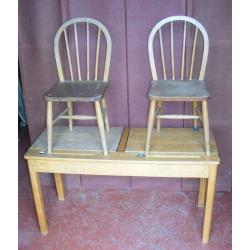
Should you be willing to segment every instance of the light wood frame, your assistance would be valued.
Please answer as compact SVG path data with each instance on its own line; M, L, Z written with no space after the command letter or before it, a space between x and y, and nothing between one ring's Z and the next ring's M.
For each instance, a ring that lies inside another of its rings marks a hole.
M186 16L171 16L160 21L154 26L150 33L148 41L148 50L150 66L153 80L158 80L158 76L155 63L154 51L154 47L153 45L156 34L159 33L160 50L163 74L163 79L166 80L167 79L165 59L163 40L162 27L165 25L170 23L171 27L170 32L171 37L170 40L170 47L172 75L172 80L176 80L175 70L174 53L174 22L184 22L183 35L182 57L181 64L181 73L180 80L184 80L185 57L186 55L186 37L187 23L192 24L195 28L192 52L190 65L189 80L192 80L195 54L196 49L197 35L198 31L200 31L202 35L203 39L203 51L201 64L199 76L199 80L203 80L205 73L208 55L209 47L209 41L207 32L203 25L199 22L193 18ZM160 123L161 119L192 119L194 128L196 131L198 127L198 119L203 123L204 129L204 136L206 147L206 154L209 155L210 153L209 136L209 123L207 103L207 99L202 100L202 112L199 111L197 102L191 99L186 101L191 101L193 106L193 115L160 115L163 108L164 101L160 100L152 100L151 98L148 119L148 134L146 144L146 155L148 155L150 147L151 135L153 128L155 118L157 121L157 131L159 131L161 125Z
M56 187L59 200L64 200L65 194L64 196L63 184L61 174L78 174L97 175L128 176L152 177L191 178L200 178L200 184L198 197L198 207L202 207L205 205L204 221L203 225L202 240L203 243L208 243L210 235L212 219L212 213L215 190L216 182L217 164L179 165L173 165L166 163L165 164L150 161L145 164L145 160L140 162L135 154L131 153L124 154L112 153L109 154L110 158L105 160L96 158L89 161L87 157L80 159L70 159L65 155L55 156L55 158L47 159L45 160L40 157L34 157L39 152L32 151L33 157L30 155L28 161L30 176L39 224L41 233L45 235L48 233L48 229L47 222L40 184L39 177L39 173L53 173L60 178L56 183Z
M104 70L103 74L102 81L107 82L109 77L109 73L111 57L112 45L111 38L109 33L106 27L100 22L92 18L74 18L67 21L59 28L56 34L54 42L54 48L56 64L60 83L61 82L65 82L65 76L62 65L60 52L60 48L59 44L62 36L64 34L66 48L70 74L70 81L82 81L79 50L78 45L78 41L77 24L86 24L87 34L87 49L86 76L88 82L90 79L90 53L89 38L90 34L89 29L89 24L97 26L98 30L95 60L94 81L98 81L99 57L101 34L105 34L104 35L106 42L106 49ZM109 130L109 126L107 106L104 96L100 101L95 101L94 105L96 114L95 116L83 115L73 115L73 101L67 101L67 108L62 111L53 119L53 101L47 101L47 127L48 153L52 153L52 132L53 126L57 121L61 119L65 119L69 120L69 129L72 130L73 128L73 120L97 120L97 122L99 129L104 155L108 155L104 125L105 125L107 133ZM73 24L74 30L76 55L77 67L78 79L75 79L74 75L71 55L68 36L66 28Z
M217 169L220 161L215 144L211 156L201 155L198 157L188 157L188 155L183 157L171 156L157 154L151 157L142 158L138 156L138 152L126 151L126 146L128 142L130 131L127 127L123 131L117 151L111 153L106 157L99 153L91 152L73 152L67 153L67 151L48 155L40 154L41 150L36 148L30 148L25 157L28 161L28 165L30 174L32 187L37 214L41 233L45 235L48 233L48 228L46 216L42 194L39 179L39 173L54 173L56 182L56 188L59 200L64 200L65 196L61 174L75 174L125 176L163 177L180 178L199 178L200 181L197 206L201 207L205 206L202 239L202 243L208 243L211 229L213 204L216 184ZM193 153L189 156L195 156Z

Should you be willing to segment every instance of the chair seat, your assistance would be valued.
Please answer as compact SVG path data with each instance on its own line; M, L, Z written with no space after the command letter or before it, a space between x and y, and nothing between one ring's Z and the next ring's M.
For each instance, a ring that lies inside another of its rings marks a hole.
M104 95L108 82L104 81L65 81L63 82L59 82L48 91L45 94L45 99L48 101L70 101L91 102L98 101L102 99Z
M154 80L152 81L151 82L151 88L149 92L149 98L151 99L163 101L200 101L206 99L208 99L210 95L206 87L206 85L204 81L194 80Z

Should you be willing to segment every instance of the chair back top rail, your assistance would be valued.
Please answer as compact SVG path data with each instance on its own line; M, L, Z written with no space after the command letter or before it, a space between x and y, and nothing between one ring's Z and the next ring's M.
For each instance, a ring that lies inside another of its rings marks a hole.
M82 81L82 75L80 59L81 57L79 47L79 41L78 41L80 33L79 32L82 28L77 28L78 24L86 24L86 80L91 80L90 73L90 24L97 27L97 37L95 54L95 58L94 75L93 80L99 80L108 81L109 76L109 72L111 57L112 44L110 35L106 27L100 22L92 18L78 17L80 18L74 18L67 21L59 28L56 34L54 41L54 49L56 64L60 81L70 80L75 81ZM60 47L61 37L64 33L65 47L66 47L68 66L69 64L70 79L66 79L62 64L62 58L60 52ZM77 76L74 76L73 66L72 61L72 56L70 48L70 44L67 29L72 24L74 28L75 52L76 58L76 62ZM100 47L101 36L103 33L106 41L106 45L104 66L103 75L102 79L98 78L99 61Z
M181 71L180 79L183 80L184 78L184 73L186 57L186 51L187 23L188 23L195 27L191 56L189 72L188 77L189 80L192 80L196 48L197 40L197 34L199 30L202 34L203 42L203 50L200 69L199 74L199 80L203 80L204 78L207 61L209 48L209 41L207 32L203 25L199 22L193 18L186 16L171 16L160 21L154 26L150 33L148 41L148 49L150 66L153 80L158 80L158 76L156 68L155 58L154 53L154 39L157 33L159 33L160 50L162 70L163 74L163 80L170 79L175 80L176 78L175 66L174 34L174 23L181 21L184 23L183 30L183 35L181 59ZM164 50L163 33L162 27L170 22L170 57L172 78L167 76Z

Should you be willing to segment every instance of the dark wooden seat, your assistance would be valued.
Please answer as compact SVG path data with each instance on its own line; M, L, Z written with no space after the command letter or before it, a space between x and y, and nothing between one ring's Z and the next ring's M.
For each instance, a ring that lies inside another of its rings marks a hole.
M108 84L108 82L106 81L65 81L63 82L59 82L55 85L48 91L45 94L45 99L48 101L64 101L62 102L68 101L77 102L75 101L84 102L91 102L100 101L103 97Z
M201 101L205 99L208 99L210 95L206 87L206 85L204 81L196 80L155 80L151 81L151 87L149 93L149 98L151 99L155 99L161 101Z

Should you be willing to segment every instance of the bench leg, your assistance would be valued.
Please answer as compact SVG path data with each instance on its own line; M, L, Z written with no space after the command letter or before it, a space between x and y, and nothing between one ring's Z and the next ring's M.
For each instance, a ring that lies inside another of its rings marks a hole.
M145 154L148 155L150 146L151 139L154 122L154 118L155 114L156 101L155 100L151 100L150 105L148 119L147 137L146 144L146 150Z
M95 104L96 113L97 121L99 129L101 139L104 155L108 155L106 140L105 135L105 131L104 126L103 117L101 109L101 106L99 101L96 101Z
M198 201L198 207L204 207L205 201L206 190L207 180L206 178L200 178L199 188Z
M31 170L30 171L30 176L33 194L35 203L36 209L37 214L40 228L41 233L45 235L48 233L48 229L46 216L45 212L43 199L41 189L39 177L39 174Z
M206 201L204 218L203 231L202 238L202 242L204 243L208 243L211 229L212 218L212 214L214 199L215 189L216 185L217 167L216 165L210 165L208 183L207 188Z
M55 173L54 176L56 187L58 198L60 200L64 200L65 196L64 191L64 187L63 183L62 176L61 174Z

